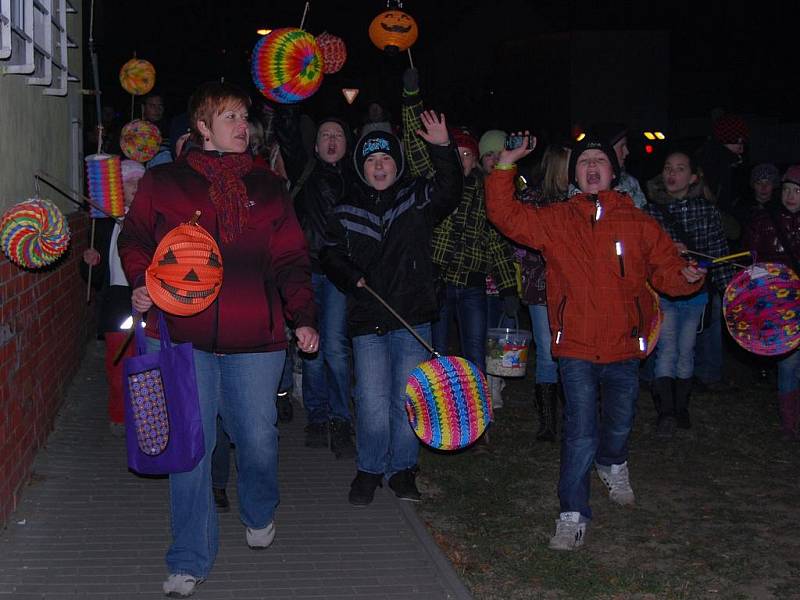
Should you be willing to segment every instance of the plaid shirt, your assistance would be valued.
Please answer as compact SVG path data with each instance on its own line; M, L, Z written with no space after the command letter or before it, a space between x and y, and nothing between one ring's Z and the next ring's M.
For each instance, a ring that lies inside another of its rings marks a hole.
M439 266L442 279L445 283L459 287L466 287L469 281L474 281L470 274L491 275L501 295L517 294L517 271L512 247L489 222L486 215L483 179L475 169L469 176L465 177L461 201L455 210L434 229L432 244L432 260ZM406 164L412 176L430 176L433 171L426 144L415 132L422 127L420 117L423 108L421 98L412 104L405 102L402 108L403 136Z
M674 241L684 243L689 249L716 257L720 257L729 254L729 247L722 227L720 211L713 205L702 197L694 197L666 204L651 202L645 205L643 210L655 218ZM722 293L736 272L732 265L724 263L722 265L709 268L710 277L717 289ZM676 223L679 223L685 233L686 239L682 239Z

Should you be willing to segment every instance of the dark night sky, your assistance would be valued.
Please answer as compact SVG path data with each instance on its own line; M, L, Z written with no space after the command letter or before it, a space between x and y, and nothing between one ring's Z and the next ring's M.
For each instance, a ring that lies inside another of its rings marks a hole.
M631 72L645 87L652 78L668 78L670 118L705 117L716 105L744 113L794 120L797 103L797 52L781 50L798 12L793 3L746 3L750 7L741 11L733 2L583 2L579 0L513 0L438 2L431 0L406 0L404 9L418 20L421 35L413 50L427 100L446 111L455 111L462 121L483 125L510 126L503 120L518 119L524 108L512 97L521 94L545 96L555 103L565 92L547 69L532 70L526 64L507 65L507 45L559 32L609 30L666 30L670 45L668 73ZM131 10L132 2L98 2L95 30L100 58L102 86L106 101L126 113L131 103L115 80L119 67L134 53L153 62L158 70L158 85L169 101L171 113L180 112L189 93L200 82L221 77L251 87L248 59L259 27L299 26L304 1L264 2L233 0L138 0L136 16ZM400 87L400 76L407 63L405 57L387 58L370 43L366 32L370 22L386 5L380 0L330 0L312 3L305 29L316 35L326 30L345 39L350 57L342 72L326 78L320 93L305 105L312 114L347 111L339 90L346 85L363 89L348 117L353 120L371 98L382 98L396 111ZM519 86L497 85L497 72L510 73ZM503 92L494 95L489 106L489 92L496 87ZM591 63L592 56L571 58ZM517 107L505 112L505 101ZM92 78L86 71L87 88Z

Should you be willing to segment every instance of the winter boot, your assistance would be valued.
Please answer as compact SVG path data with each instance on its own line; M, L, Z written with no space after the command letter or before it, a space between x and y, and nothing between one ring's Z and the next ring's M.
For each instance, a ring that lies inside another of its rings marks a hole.
M653 397L658 416L656 430L656 435L660 438L667 439L673 437L677 424L675 414L675 401L673 388L674 388L675 379L670 377L656 377L653 382Z
M557 417L558 394L557 391L558 385L553 383L537 384L535 387L535 399L539 420L539 427L536 437L536 441L547 441L551 442L556 441L557 431L556 421Z
M800 389L792 392L778 394L782 437L786 439L798 439L800 435L798 431L798 426L800 419Z
M692 383L692 378L684 379L679 378L675 380L674 393L674 398L675 414L678 428L687 429L691 429L691 421L688 409L690 398Z

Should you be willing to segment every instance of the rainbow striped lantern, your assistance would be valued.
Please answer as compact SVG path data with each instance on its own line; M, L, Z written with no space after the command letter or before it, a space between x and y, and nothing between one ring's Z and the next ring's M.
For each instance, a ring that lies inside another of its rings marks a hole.
M280 28L273 31L259 40L254 49L251 62L251 73L255 85L266 98L282 104L292 104L310 97L318 90L322 82L324 62L321 51L313 35L296 28Z
M38 198L33 198L17 204L7 211L0 222L0 244L7 257L18 266L29 269L41 268L51 264L60 258L69 247L70 233L64 214L50 201Z
M90 208L90 218L97 218L120 217L124 216L124 196L120 157L104 154L93 154L85 158L89 198L97 205Z
M427 445L440 450L458 450L475 442L483 433L493 418L490 395L485 375L472 363L463 358L451 356L439 356L418 365L409 376L406 387L406 408L411 426L418 437Z

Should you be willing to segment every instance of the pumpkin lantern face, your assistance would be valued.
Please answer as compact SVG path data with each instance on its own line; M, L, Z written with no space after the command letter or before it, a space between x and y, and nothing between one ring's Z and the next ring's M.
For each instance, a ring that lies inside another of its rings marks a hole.
M404 51L411 47L416 42L418 35L418 29L416 21L408 14L400 10L386 10L373 19L369 29L369 35L372 42L380 49L392 53Z
M180 316L190 316L198 313L210 306L218 296L222 282L223 272L221 254L216 242L207 231L198 225L182 224L171 231L162 239L157 248L152 261L146 272L145 283L151 298L158 307L168 313Z

